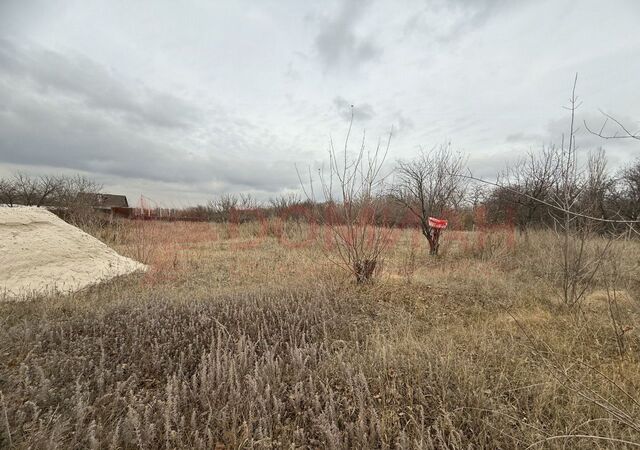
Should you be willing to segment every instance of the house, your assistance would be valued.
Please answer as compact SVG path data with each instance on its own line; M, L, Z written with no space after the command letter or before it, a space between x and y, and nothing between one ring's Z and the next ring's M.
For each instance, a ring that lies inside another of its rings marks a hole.
M95 199L93 203L94 208L106 209L117 208L128 208L129 206L126 195L106 194L98 193L100 194L95 194Z
M93 207L93 208L106 211L111 211L112 208L128 208L129 206L126 195L107 194L99 193L83 193L81 198L82 202Z
M96 210L109 215L112 220L114 216L123 217L130 217L132 210L129 206L127 198L125 195L98 193L81 193L78 197L79 203Z

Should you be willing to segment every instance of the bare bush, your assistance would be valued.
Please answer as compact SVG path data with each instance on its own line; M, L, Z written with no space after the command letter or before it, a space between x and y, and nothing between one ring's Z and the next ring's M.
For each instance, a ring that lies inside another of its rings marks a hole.
M313 187L313 177L309 179L310 191L306 192L308 199L316 203L317 219L329 231L329 242L324 242L330 247L326 253L329 260L351 273L355 277L357 284L371 281L376 271L381 269L381 257L389 242L391 231L388 224L376 224L376 217L384 217L384 203L380 197L383 190L384 176L382 172L391 142L391 133L385 146L380 140L373 151L367 151L364 134L359 148L351 155L349 145L353 122L353 115L346 135L341 155L337 150L331 139L328 170L319 170L319 181L324 204L318 206Z
M300 205L302 201L299 195L294 193L284 194L274 198L271 198L269 201L270 206L277 212L282 212Z
M214 200L210 200L207 204L208 209L210 210L213 215L218 215L222 217L226 220L229 220L230 215L232 211L237 209L239 205L239 200L237 196L232 194L222 194L220 197Z

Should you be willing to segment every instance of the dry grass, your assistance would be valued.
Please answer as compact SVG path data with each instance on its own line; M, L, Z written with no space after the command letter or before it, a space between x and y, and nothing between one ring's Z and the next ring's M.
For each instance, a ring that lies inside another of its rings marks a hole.
M245 224L236 229L201 223L130 223L96 233L124 254L144 260L154 268L146 275L122 279L69 296L44 298L34 302L0 304L0 446L15 448L398 448L522 448L557 435L592 435L640 443L640 430L594 401L602 397L635 420L640 412L636 387L640 385L639 330L627 332L627 354L619 357L600 284L578 315L562 306L552 283L554 247L547 234L513 235L507 233L445 235L440 258L429 257L427 243L413 237L410 231L397 231L378 283L359 287L324 259L317 244L299 246L309 229L292 224ZM638 242L618 242L625 300L620 304L629 325L638 321ZM536 444L535 448L623 448L631 444L587 438L560 438Z

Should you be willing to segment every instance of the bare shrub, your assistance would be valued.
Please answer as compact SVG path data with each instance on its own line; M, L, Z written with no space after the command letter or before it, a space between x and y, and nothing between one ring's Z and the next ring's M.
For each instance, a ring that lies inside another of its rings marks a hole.
M232 212L238 208L239 204L239 200L237 196L232 194L223 194L218 198L214 200L210 200L207 204L209 210L211 215L211 219L216 219L224 221L228 221L230 219Z
M310 189L307 193L307 197L316 204L316 218L328 232L328 237L325 247L329 247L326 253L329 260L353 275L357 283L365 283L371 281L376 271L380 270L382 255L386 248L392 231L388 223L376 224L376 218L384 216L384 203L380 197L383 190L384 176L382 172L391 141L391 133L385 146L380 140L373 151L367 151L364 133L360 146L352 155L349 148L349 143L353 122L353 115L345 139L342 154L339 154L332 139L329 152L329 167L327 171L320 170L319 179L323 203L317 204L311 175L309 181Z

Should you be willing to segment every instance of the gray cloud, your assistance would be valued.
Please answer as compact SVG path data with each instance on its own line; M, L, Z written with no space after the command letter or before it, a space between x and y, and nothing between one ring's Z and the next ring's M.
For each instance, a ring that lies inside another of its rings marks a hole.
M588 131L585 127L585 121L589 127L598 129L603 124L604 118L596 112L579 110L576 114L575 136L577 151L584 159L588 153L601 147L606 151L606 154L611 166L615 167L623 165L628 161L628 155L633 154L634 150L640 155L640 142L632 140L618 139L620 140L606 140ZM565 143L569 135L569 117L550 120L547 128L548 138L548 142L553 142L560 146L564 135ZM628 117L619 117L624 122L633 123Z
M394 134L404 134L409 132L415 128L415 124L413 120L409 117L405 116L401 110L396 113L396 119L394 125Z
M628 155L633 154L634 150L640 155L640 143L634 140L618 139L608 140L600 137L586 129L585 122L590 129L598 131L604 122L605 118L596 112L578 110L576 114L575 127L575 137L577 153L584 162L588 153L600 148L604 149L612 167L618 167L625 164L628 160ZM566 146L570 130L570 118L568 114L564 117L560 117L549 121L543 132L539 133L518 132L510 134L506 137L505 142L520 150L529 149L535 150L543 145L562 145L564 138ZM635 122L627 116L618 118L624 123L631 124ZM615 131L614 125L610 121L607 128L611 131Z
M404 27L405 33L421 32L426 34L436 41L442 43L447 43L460 38L470 31L482 26L493 17L506 10L515 6L516 2L510 2L506 0L443 0L429 2L423 9L411 15L407 20ZM521 6L526 0L516 3Z
M326 70L342 66L357 67L362 63L373 60L381 54L381 50L370 37L358 36L355 32L355 26L370 4L370 0L347 0L342 3L342 7L335 16L322 22L322 31L317 35L315 42L316 49L323 65Z
M506 136L505 141L507 143L526 143L539 142L543 142L545 138L542 134L531 134L523 132L516 132Z
M117 74L81 55L70 56L41 48L20 47L5 39L0 39L0 75L31 81L35 90L69 96L82 102L91 108L125 116L127 120L163 127L187 127L192 121L197 119L200 112L184 101L170 94L153 90L130 80L126 85L117 79Z
M347 121L350 121L353 113L353 120L357 122L362 121L368 121L375 117L375 113L372 106L368 103L358 104L353 104L339 96L334 98L333 102L341 118Z
M230 190L249 189L276 191L286 187L297 187L298 183L292 163L280 160L261 161L259 157L247 159L236 157L261 145L264 133L246 120L231 117L223 111L208 113L213 125L201 120L204 112L178 98L153 91L143 86L138 90L128 89L108 74L108 70L85 58L68 59L59 54L42 50L34 50L24 53L4 40L0 50L0 63L0 134L0 162L28 166L46 166L59 169L73 169L98 174L183 184L202 185L214 181ZM192 146L182 135L188 127L206 141L202 146Z
M62 114L56 104L41 105L37 108L13 109L12 114L17 117L10 121L0 120L0 133L3 137L0 147L0 157L3 162L26 165L43 165L59 168L68 168L108 175L137 178L174 183L192 184L213 181L226 184L231 189L240 187L270 190L277 190L283 187L297 187L297 181L291 163L282 161L245 160L213 154L196 155L183 146L164 143L160 140L145 136L82 109L67 108ZM233 138L219 136L219 145L232 155L238 151L232 146ZM33 126L39 124L36 131Z

